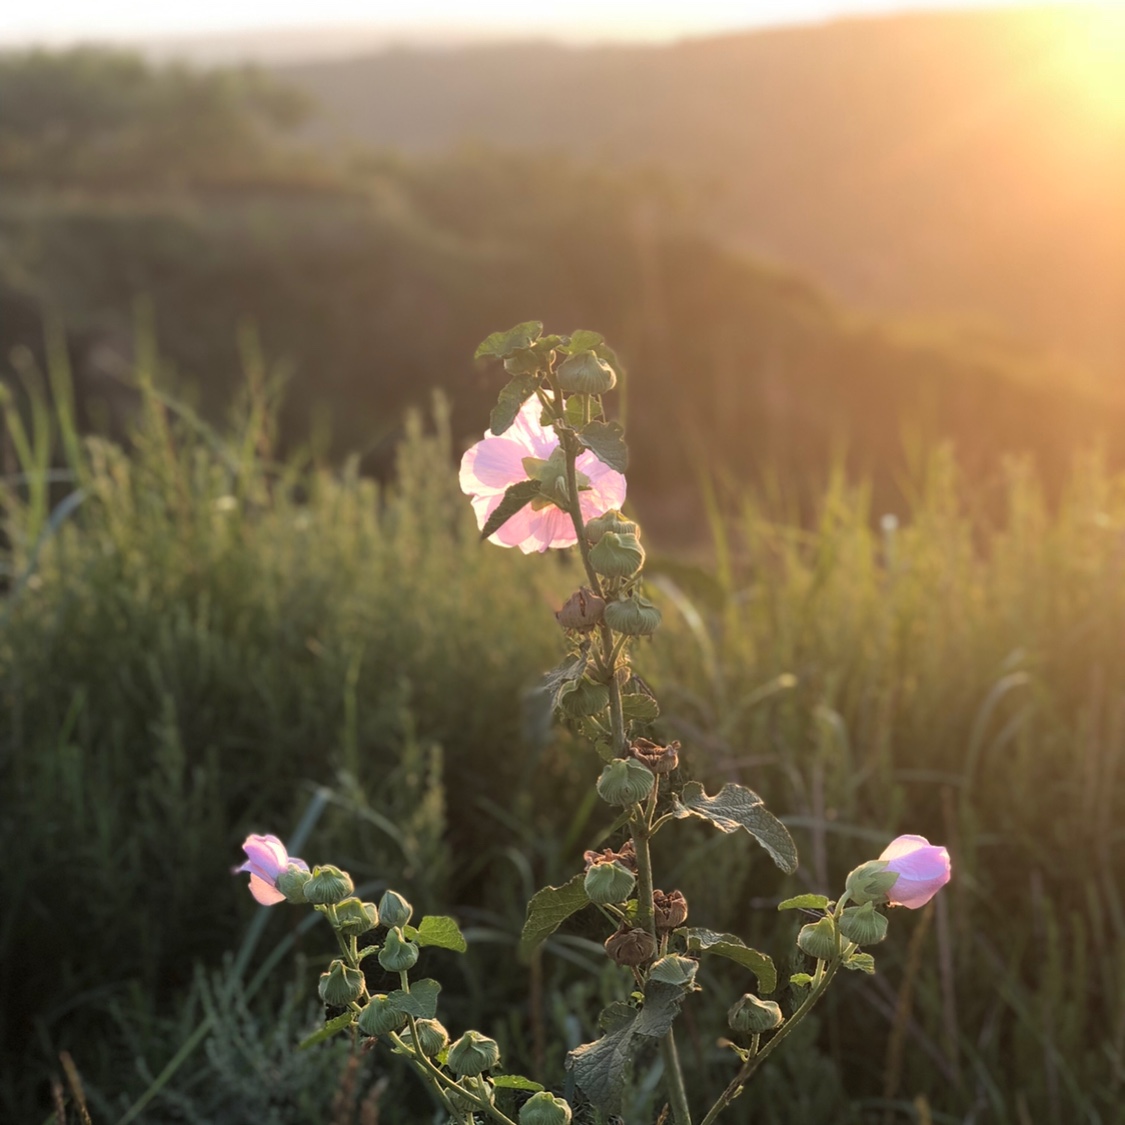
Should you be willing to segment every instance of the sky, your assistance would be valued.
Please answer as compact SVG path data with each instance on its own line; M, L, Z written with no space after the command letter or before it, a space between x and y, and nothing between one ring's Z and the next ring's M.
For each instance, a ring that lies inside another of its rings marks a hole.
M815 21L862 14L877 14L913 8L938 9L1009 6L1018 0L974 4L969 0L933 0L911 3L900 0L551 0L547 2L500 0L308 0L200 0L179 4L141 4L134 0L51 0L47 5L0 1L0 43L11 45L33 43L58 44L83 40L149 40L175 36L205 36L265 29L341 26L376 28L411 39L450 32L467 37L513 34L550 35L568 39L617 39L658 40L774 24Z

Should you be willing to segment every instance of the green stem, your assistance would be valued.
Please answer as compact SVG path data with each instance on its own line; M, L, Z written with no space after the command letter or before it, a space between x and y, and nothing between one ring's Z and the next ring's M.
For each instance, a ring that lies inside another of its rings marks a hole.
M667 1081L668 1093L675 1125L691 1125L691 1116L673 1031L670 1028L660 1045Z
M761 1064L786 1038L805 1017L826 991L841 963L841 958L839 954L829 964L819 983L811 988L809 994L797 1010L761 1050L751 1055L705 1116L700 1125L711 1125L719 1115L737 1096ZM818 969L825 963L819 961Z

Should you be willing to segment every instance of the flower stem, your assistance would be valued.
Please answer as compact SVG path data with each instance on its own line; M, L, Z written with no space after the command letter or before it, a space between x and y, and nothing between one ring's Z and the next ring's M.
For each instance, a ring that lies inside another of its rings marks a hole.
M691 1115L687 1100L686 1091L673 1032L671 1027L661 1042L660 1047L667 1077L668 1094L672 1110L674 1125L691 1125Z

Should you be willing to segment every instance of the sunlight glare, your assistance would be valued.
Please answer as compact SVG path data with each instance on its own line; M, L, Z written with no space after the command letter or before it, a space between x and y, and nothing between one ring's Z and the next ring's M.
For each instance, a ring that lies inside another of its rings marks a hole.
M1125 126L1125 8L1118 5L1104 5L1055 16L1057 37L1051 49L1052 67L1059 79L1081 96L1089 112L1111 126Z

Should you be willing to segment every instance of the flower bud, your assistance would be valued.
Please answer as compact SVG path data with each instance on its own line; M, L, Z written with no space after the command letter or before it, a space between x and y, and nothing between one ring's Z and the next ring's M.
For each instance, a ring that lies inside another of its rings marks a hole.
M573 594L556 614L556 618L561 626L566 629L584 631L594 628L601 622L606 601L584 586Z
M661 611L649 600L634 593L628 598L608 603L604 611L604 622L616 632L630 636L646 636L652 634L659 626L662 618Z
M689 987L693 985L698 966L698 961L692 958L677 955L669 954L654 962L650 968L648 974L649 979L684 987Z
M400 1029L406 1025L407 1017L405 1013L392 1006L386 995L380 994L372 997L359 1014L357 1022L360 1032L368 1036L381 1036Z
M447 1059L447 1066L455 1074L461 1077L470 1077L477 1076L499 1064L500 1057L499 1047L496 1041L470 1029L466 1032L450 1047Z
M898 880L898 872L888 871L886 860L872 860L861 865L848 874L846 888L850 899L860 905L869 902L882 904L887 902L888 892Z
M914 910L924 905L951 879L950 857L945 847L930 844L924 837L913 835L898 836L881 854L878 860L886 862L886 871L897 873L898 877L888 893L889 906L900 905Z
M849 907L843 910L838 921L838 927L842 935L849 941L861 946L879 943L886 937L888 921L885 916L875 911L873 903L868 902L858 907Z
M335 926L340 933L346 936L356 936L365 933L379 925L379 917L375 904L362 902L358 898L350 897L337 904Z
M638 738L631 743L630 750L634 758L643 763L656 774L662 775L670 773L678 767L680 743L676 740L663 747L646 738Z
M655 777L649 769L634 759L616 759L605 766L597 782L597 790L602 799L612 805L625 806L640 802L647 798L655 783Z
M764 1001L751 994L745 994L728 1010L728 1024L735 1031L757 1034L772 1030L780 1026L784 1018L778 1004L772 1001Z
M565 392L593 395L600 395L612 390L616 383L616 374L610 365L596 356L592 351L580 351L569 356L557 369L558 386Z
M413 907L404 897L392 890L386 890L381 898L378 907L378 913L382 924L390 928L401 928L409 922L413 912Z
M688 904L682 892L677 890L667 893L660 890L654 890L653 895L654 917L655 924L658 931L666 931L674 929L686 921L688 914Z
M625 578L633 575L641 568L645 559L645 551L634 535L620 535L611 531L605 533L589 553L590 564L600 575L610 578Z
M603 684L596 684L583 677L560 700L559 709L572 718L582 718L599 714L607 708L609 703L609 694L607 686Z
M586 893L591 902L598 904L614 904L627 901L635 885L635 876L629 871L615 863L595 863L586 873L584 884Z
M797 943L802 951L820 960L830 960L838 954L838 939L831 919L826 917L813 924L806 925L798 932Z
M623 926L605 941L606 952L610 959L619 964L629 966L639 966L651 960L657 952L657 941L645 928Z
M361 971L346 965L341 960L334 960L327 972L321 974L318 986L318 993L326 1005L337 1007L343 1007L359 999L364 989L364 977Z
M546 1091L536 1092L521 1108L519 1115L519 1125L569 1125L572 1119L572 1112L568 1103Z
M308 902L304 889L311 877L310 871L291 863L286 869L278 874L275 883L276 888L290 903L303 904Z
M588 521L585 526L585 536L589 543L596 544L605 533L612 531L619 535L628 535L640 539L640 531L637 524L623 516L619 510L609 510L603 514Z
M424 1056L431 1058L437 1055L445 1048L449 1041L448 1033L444 1026L436 1019L416 1019L414 1023L418 1036L418 1047ZM413 1038L409 1026L404 1032L402 1038L408 1043L413 1044Z
M326 905L338 903L352 894L354 886L349 874L332 865L317 866L314 868L311 877L304 883L304 895L307 902L314 904Z
M403 937L400 930L392 928L388 932L378 955L378 960L383 969L388 972L397 973L409 971L417 962L419 955L419 947Z

